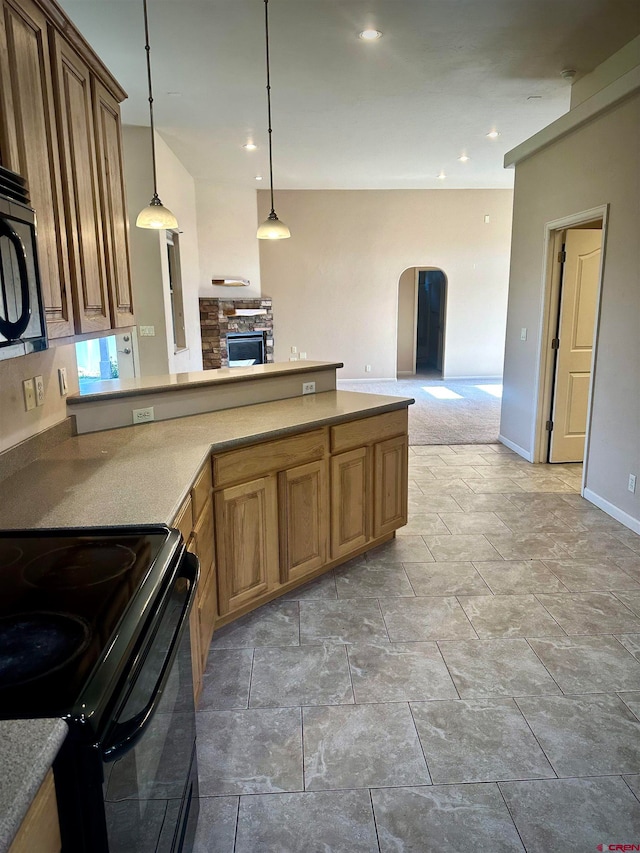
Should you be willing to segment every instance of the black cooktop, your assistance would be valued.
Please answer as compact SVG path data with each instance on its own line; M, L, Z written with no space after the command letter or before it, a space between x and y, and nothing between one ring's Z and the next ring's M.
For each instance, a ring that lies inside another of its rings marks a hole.
M136 622L163 581L162 563L166 560L167 542L177 535L162 526L128 528L91 528L20 531L0 531L0 718L18 717L59 716L69 712L98 662L102 660L121 632L127 632L133 642L139 627ZM131 603L142 592L143 601L133 609ZM134 611L126 625L126 617L130 610Z

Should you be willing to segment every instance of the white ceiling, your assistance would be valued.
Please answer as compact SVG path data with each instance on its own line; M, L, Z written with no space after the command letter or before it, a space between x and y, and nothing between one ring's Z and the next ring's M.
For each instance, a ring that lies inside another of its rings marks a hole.
M294 189L511 187L514 172L502 168L503 154L568 110L570 85L559 74L567 66L584 75L640 32L639 0L269 0L275 187ZM228 186L266 188L268 172L263 0L148 0L156 127L194 177ZM128 92L122 115L127 124L148 125L142 0L61 0L62 6ZM369 26L382 30L383 38L373 44L358 40L358 32ZM249 138L260 147L252 153L241 148ZM494 126L501 134L494 142L485 136ZM465 165L457 160L463 152L471 158ZM255 181L257 173L266 176L262 184ZM436 179L442 169L448 178Z

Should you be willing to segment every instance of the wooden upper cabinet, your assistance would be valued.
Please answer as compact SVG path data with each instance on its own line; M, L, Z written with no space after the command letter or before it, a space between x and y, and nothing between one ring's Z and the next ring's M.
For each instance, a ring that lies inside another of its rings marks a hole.
M111 324L113 328L134 325L132 300L128 224L126 206L120 113L119 104L103 85L94 78L93 83L93 97L98 176L99 181L107 278L111 312Z
M69 284L69 265L67 251L67 238L58 150L58 138L53 96L54 87L52 79L47 20L41 10L30 0L0 0L2 13L0 24L0 156L3 166L23 175L28 180L31 202L37 216L38 254L43 296L49 336L53 338L71 335L74 331Z
M69 233L69 252L76 332L81 333L106 330L111 327L102 226L102 214L98 184L90 69L57 31L53 37L55 60L59 139L65 188L65 201Z

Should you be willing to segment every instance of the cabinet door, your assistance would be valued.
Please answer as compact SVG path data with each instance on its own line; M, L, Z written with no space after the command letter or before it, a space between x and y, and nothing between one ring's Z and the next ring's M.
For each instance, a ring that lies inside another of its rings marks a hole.
M38 255L44 305L49 337L54 338L73 334L73 312L70 291L66 230L62 192L49 46L46 21L40 9L30 0L20 0L19 5L9 0L0 0L1 15L0 26L0 156L3 166L21 174L28 180L31 202L37 214Z
M252 602L278 584L277 486L275 476L268 476L247 483L221 490L214 497L218 586L218 604L221 616Z
M210 499L205 505L194 528L194 536L196 543L196 552L200 562L200 582L198 598L198 603L202 668L205 668L217 613L217 596L215 575L213 505Z
M87 66L59 34L55 33L54 39L55 49L56 89L59 135L65 191L65 206L69 228L69 251L76 332L83 333L110 329L110 322L102 228L102 216L98 186L90 73Z
M403 435L375 444L374 450L374 539L407 524L408 457L408 443L407 436Z
M97 152L97 160L108 290L111 310L111 327L116 328L134 325L132 300L128 226L123 167L122 141L119 104L101 83L94 79L93 98Z
M278 477L280 552L280 579L282 583L301 578L322 566L326 562L328 527L326 462L321 460L281 472Z
M331 558L335 559L347 555L365 545L370 537L371 499L369 453L368 448L362 447L331 457Z
M199 609L200 587L197 588L196 595L196 599L192 608L189 621L191 653L192 672L194 692L194 701L197 708L202 688L203 665L202 661L203 655L202 647ZM197 555L197 545L195 535L187 541L187 550Z

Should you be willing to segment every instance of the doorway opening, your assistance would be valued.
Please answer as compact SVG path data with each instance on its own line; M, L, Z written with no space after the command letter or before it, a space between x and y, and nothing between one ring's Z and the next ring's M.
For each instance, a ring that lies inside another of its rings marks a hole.
M420 374L426 374L442 378L444 337L444 310L446 298L446 278L443 272L438 269L418 271L416 334L416 352L415 373Z
M419 375L439 379L443 379L445 358L445 334L447 291L447 277L442 269L431 267L413 267L404 271L399 279L398 300L397 356L397 377Z
M547 273L545 314L541 343L541 376L537 426L536 461L554 463L580 463L586 459L597 343L606 213L605 207L547 225L548 239Z

